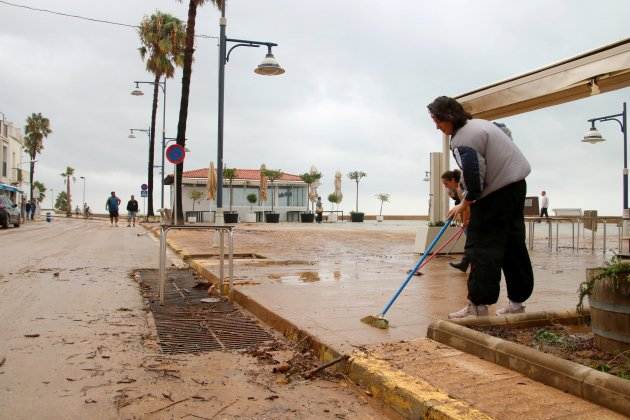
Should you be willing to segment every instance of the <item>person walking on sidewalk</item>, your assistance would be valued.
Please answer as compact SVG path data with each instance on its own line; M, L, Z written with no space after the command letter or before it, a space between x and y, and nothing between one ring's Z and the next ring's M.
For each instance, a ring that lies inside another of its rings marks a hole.
M317 198L316 207L316 222L318 223L322 223L323 217L323 205L320 197Z
M25 208L25 220L30 220L31 203L30 199L29 201L26 201Z
M548 215L549 199L546 193L546 191L542 191L541 194L541 206L540 217L541 219L544 215L547 220L548 220L549 216Z
M109 213L110 217L110 226L118 226L119 211L119 207L121 200L116 196L114 191L112 191L106 202L106 209Z
M450 148L463 175L463 186L466 193L463 201L449 211L449 217L458 217L469 208L471 213L465 248L470 259L471 269L468 280L468 305L459 311L449 314L449 318L488 315L488 306L498 302L502 269L505 276L509 301L508 306L497 311L497 315L524 312L523 304L531 295L534 283L533 270L525 243L524 204L526 192L526 177L531 171L530 164L515 144L503 130L491 122L472 118L455 99L443 96L435 99L428 107L431 117L439 130L450 137Z
M34 198L32 201L31 199L30 214L30 219L33 220L36 212L37 206L36 201Z
M131 227L131 226L135 227L136 217L138 210L138 203L136 199L135 201L134 195L131 195L131 199L128 201L126 209L128 213L128 223L127 227Z
M459 205L465 196L465 192L461 186L461 172L456 169L454 170L444 172L441 177L442 183L447 190L449 195L454 201L455 205ZM464 272L466 272L469 266L469 259L465 252L460 262L455 263L449 262L450 266ZM470 217L470 210L467 209L462 213L461 222L464 229L466 232Z

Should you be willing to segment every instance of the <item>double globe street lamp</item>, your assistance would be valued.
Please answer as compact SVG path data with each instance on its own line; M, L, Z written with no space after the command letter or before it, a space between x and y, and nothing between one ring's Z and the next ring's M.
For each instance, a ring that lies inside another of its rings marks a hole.
M272 53L272 47L277 46L277 43L229 38L226 37L226 29L227 21L225 17L225 12L226 0L224 0L221 5L220 31L219 46L219 65L218 120L217 163L217 176L216 223L223 224L223 212L222 208L223 200L223 144L224 132L223 128L224 124L224 94L225 64L228 63L230 54L235 48L242 47L252 47L257 48L261 46L267 46L267 53L261 64L258 65L254 71L256 74L268 76L280 75L286 72L279 64ZM227 52L227 43L235 44Z

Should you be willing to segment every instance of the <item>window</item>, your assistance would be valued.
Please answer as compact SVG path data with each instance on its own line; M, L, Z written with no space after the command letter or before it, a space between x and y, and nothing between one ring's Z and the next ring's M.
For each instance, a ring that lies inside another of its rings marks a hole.
M7 159L8 161L8 148L5 144L2 147L2 175L3 177L7 177L8 164Z

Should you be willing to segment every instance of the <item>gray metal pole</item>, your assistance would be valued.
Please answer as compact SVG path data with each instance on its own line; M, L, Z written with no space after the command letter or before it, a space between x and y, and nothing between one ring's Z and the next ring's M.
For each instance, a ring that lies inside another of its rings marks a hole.
M163 119L162 142L161 170L161 208L164 209L164 197L165 187L164 183L165 173L165 147L166 143L165 134L165 129L166 107L166 76L164 77L163 92Z
M222 223L222 212L223 196L222 192L223 182L223 155L224 101L224 88L225 70L226 48L226 21L225 14L226 0L223 0L221 8L219 49L219 53L218 110L218 124L217 157L217 192L216 205L217 209L216 216L219 218L218 223Z
M624 204L624 210L628 208L628 176L627 153L627 121L626 102L623 103L622 120L622 129L624 145L624 159L623 180L623 184L624 192L623 190Z

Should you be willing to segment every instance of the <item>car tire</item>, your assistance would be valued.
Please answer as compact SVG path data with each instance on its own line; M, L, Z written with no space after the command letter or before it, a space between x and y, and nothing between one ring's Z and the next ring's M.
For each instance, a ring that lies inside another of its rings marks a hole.
M3 229L8 229L9 224L8 221L8 217L4 218L5 219L0 220L0 225L1 225Z

